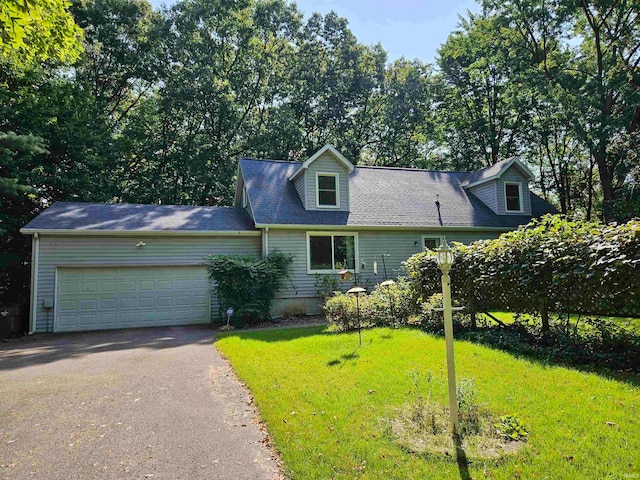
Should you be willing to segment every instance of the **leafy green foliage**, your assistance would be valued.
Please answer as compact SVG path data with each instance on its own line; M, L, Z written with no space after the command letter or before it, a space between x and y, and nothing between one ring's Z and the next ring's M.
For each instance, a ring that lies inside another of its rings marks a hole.
M483 408L479 401L479 394L477 390L475 382L473 378L463 378L456 384L456 396L458 404L459 424L460 431L459 434L463 437L480 433L481 429L481 423L483 419Z
M546 216L514 231L504 234L497 239L476 242L468 246L456 244L454 248L456 259L451 271L452 293L469 311L485 311L489 308L507 310L518 313L531 313L542 319L544 330L548 329L549 312L566 313L601 314L620 316L640 316L640 222L632 221L622 225L604 225L592 222L575 222L556 216ZM439 290L439 269L431 252L425 252L412 257L407 263L407 272L424 300Z
M494 425L499 435L513 441L526 441L530 432L527 429L518 418L512 415L508 415L506 416L501 416L499 422Z
M214 290L220 304L221 314L229 307L234 307L234 320L239 319L240 322L251 322L269 317L271 306L276 294L290 276L289 268L292 262L292 257L279 252L272 252L269 256L263 259L257 259L250 255L239 256L216 255L208 257L207 262L209 277L214 283Z
M358 304L360 324L362 327L407 324L417 312L417 304L410 283L401 277L396 280L395 284L388 286L376 285L373 291L369 294L360 294L358 299L352 294L337 292L331 297L326 300L323 308L328 322L338 331L355 330L358 326Z
M65 0L3 0L0 4L0 60L4 61L15 67L24 68L35 62L43 62L49 60L69 63L77 59L82 51L80 40L83 32L75 23L68 10L71 3Z
M335 292L340 291L340 280L336 276L330 275L325 275L315 274L315 291L318 296L325 300L333 296Z

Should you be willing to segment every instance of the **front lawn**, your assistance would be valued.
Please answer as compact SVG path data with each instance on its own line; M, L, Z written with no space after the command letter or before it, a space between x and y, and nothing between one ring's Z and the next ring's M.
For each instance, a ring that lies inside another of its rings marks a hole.
M531 430L530 439L525 448L514 455L500 460L472 461L467 467L445 457L413 455L397 445L384 422L416 396L411 374L432 372L443 381L433 392L442 402L446 401L444 340L413 329L394 330L383 328L363 331L363 345L359 348L357 333L326 334L321 326L289 329L231 333L222 336L215 344L231 362L239 376L250 388L275 445L281 453L287 473L294 479L366 478L373 479L517 478L562 479L584 478L615 479L640 477L640 377L634 375L627 384L566 368L544 365L515 357L500 351L467 342L456 342L457 378L474 378L482 402L496 415L511 414L518 416Z

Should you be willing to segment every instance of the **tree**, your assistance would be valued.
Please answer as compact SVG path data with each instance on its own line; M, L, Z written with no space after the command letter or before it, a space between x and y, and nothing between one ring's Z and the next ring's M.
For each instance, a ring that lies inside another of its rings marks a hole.
M633 191L638 183L628 159L639 148L638 135L640 128L640 14L635 0L608 0L593 3L580 0L514 0L502 2L486 0L482 4L505 21L518 33L525 43L530 57L544 74L548 83L558 88L561 93L560 99L567 112L573 132L590 154L597 168L603 203L602 215L606 220L633 216L633 210L621 212L615 203L626 192ZM565 48L548 48L549 45L559 45L564 40Z
M452 33L439 51L438 61L443 83L441 102L438 107L442 136L447 147L448 166L455 169L470 170L490 165L516 154L519 138L529 119L529 97L522 87L522 79L530 66L522 58L523 45L511 29L507 28L496 18L485 14L479 15L469 14L469 18L461 19L460 30Z
M405 167L425 167L428 150L433 141L435 127L433 110L435 90L431 67L417 60L407 60L403 58L392 63L385 70L384 82L376 96L379 109L375 123L375 141L366 150L364 161L369 164Z
M7 62L14 67L23 68L34 62L42 62L50 60L66 63L74 61L82 53L81 42L82 31L74 22L68 10L71 3L65 0L3 0L0 4L0 60Z

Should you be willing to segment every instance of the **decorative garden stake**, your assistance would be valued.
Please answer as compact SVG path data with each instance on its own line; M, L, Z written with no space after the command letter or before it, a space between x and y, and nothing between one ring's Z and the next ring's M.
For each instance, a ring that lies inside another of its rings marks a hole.
M228 307L225 312L227 317L227 328L231 327L230 326L230 320L233 314L234 314L234 310L233 307Z
M359 295L367 291L364 288L356 286L348 290L347 293L355 295L356 299L357 311L357 318L358 326L359 342L360 346L362 345L361 330L361 326L359 308Z
M458 404L456 396L455 362L454 355L452 312L449 271L454 261L453 252L446 242L446 237L442 244L436 251L436 260L438 265L442 272L442 284L444 315L444 322L448 379L449 401L452 432L453 436L457 436L459 432L458 419Z
M393 324L397 326L397 320L395 317L395 313L394 313L392 297L391 290L391 286L395 284L396 283L392 280L386 280L380 284L383 287L387 287L388 296L389 300L390 316L391 319L393 319Z

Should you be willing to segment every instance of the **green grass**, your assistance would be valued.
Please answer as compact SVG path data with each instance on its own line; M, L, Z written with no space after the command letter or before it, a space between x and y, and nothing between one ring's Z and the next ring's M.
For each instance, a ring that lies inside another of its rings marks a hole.
M326 334L321 327L231 333L222 336L215 344L231 362L239 376L250 388L275 445L281 453L287 473L294 479L419 479L480 478L507 479L519 478L560 479L587 478L610 479L636 478L640 471L640 377L633 377L629 384L566 368L545 365L517 358L503 352L467 342L456 342L457 377L474 377L481 401L495 414L515 414L528 426L531 432L529 444L515 455L497 460L471 462L466 473L453 459L437 456L418 456L403 450L385 430L383 421L416 397L409 371L431 372L444 380L434 395L444 403L446 399L444 340L413 329L377 329L363 331L363 345L359 348L357 333Z

